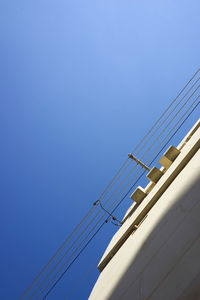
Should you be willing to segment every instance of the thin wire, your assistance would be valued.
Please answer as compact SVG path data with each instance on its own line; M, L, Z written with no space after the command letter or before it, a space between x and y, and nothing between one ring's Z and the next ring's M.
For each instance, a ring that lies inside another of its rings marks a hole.
M43 300L46 299L46 298L53 289L62 278L68 270L73 264L79 256L85 249L93 239L98 233L101 229L106 223L105 220L101 225L88 241L85 246L81 249L79 253L73 260L70 264L61 275L56 281L54 284L49 290L46 295L42 298Z
M177 96L171 103L161 116L151 128L134 150L130 153L132 154L136 152L136 151L146 138L151 132L159 122L172 106L179 97L187 87L194 78L198 73L200 70L199 68L196 72L179 93ZM150 138L150 139L148 139L140 150L137 154L138 155L141 151L151 138L160 128L172 113L183 100L185 97L192 89L200 79L200 77L199 77L192 86L181 99L175 107L169 114L158 128ZM127 158L123 166L125 165L128 160ZM120 171L122 169L121 167Z
M56 273L53 277L44 288L41 292L36 299L40 299L39 298L44 292L51 283L57 276L62 270L71 258L76 252L88 237L89 237L90 233L92 233L97 226L105 215L107 213L104 213L104 214L98 221L95 225L89 232L85 238L83 239L79 245L73 252L67 260L62 266Z
M89 211L68 237L67 237L63 243L49 261L43 268L24 292L22 296L18 299L22 299L27 293L36 283L47 268L48 267L53 263L58 255L66 245L67 241L69 241L72 236L77 232L78 228L80 229L80 226L85 223L85 222L91 214L93 212L94 208L92 207ZM143 138L139 144L137 146L132 152L133 153L136 151L150 133L155 127L162 118L167 112L173 104L181 94L187 87L193 79L198 73L200 69L197 70L197 71L187 83L177 96L153 126L149 131ZM122 166L109 184L101 195L100 198L102 198L108 188L111 186L112 187L108 190L106 194L108 193L113 186L112 184L115 179L121 171L127 162L129 160L126 160ZM116 180L114 184L116 183L116 181L122 176L118 176L120 177Z
M171 103L164 112L159 118L148 133L143 139L138 146L143 142L143 141L155 127L159 122L172 106L179 97L191 82L198 73L200 70L199 68L195 73L183 88ZM135 149L131 152L133 154L137 149L139 147L135 147L137 148Z
M79 287L88 277L94 269L96 269L97 262L91 266L87 272L86 271L78 282L70 291L67 295L66 298L66 300L69 299L70 295L71 297Z
M76 239L76 240L73 244L64 255L59 261L53 269L47 276L43 281L35 292L32 296L34 295L39 288L43 284L53 271L56 267L62 260L66 255L72 247L80 237L86 230L88 227L96 217L99 213L97 213L97 214L93 219L88 225L84 231L81 235L80 234L78 239ZM124 191L124 189L121 194L120 195L120 196L118 196L114 203L116 202L119 197L120 197ZM125 190L128 186L129 186L132 181L126 186ZM169 124L173 121L170 121L166 127L170 125ZM127 177L126 178L129 176L132 171L131 171ZM183 107L178 111L180 112ZM185 106L186 102L185 104L182 106ZM79 246L83 243L81 241L81 244ZM188 98L187 103L189 100ZM173 120L175 118L174 116ZM107 203L109 201L108 199ZM83 242L85 240L84 238ZM151 147L148 149L149 150ZM126 179L123 181L124 182ZM115 192L114 195L116 192L115 190ZM95 225L96 226L98 223ZM190 97L191 99L191 96ZM118 188L119 190L119 187ZM70 257L71 259L71 256Z
M151 148L150 146L142 157L143 159L149 151L156 142L163 134L165 131L176 117L188 102L197 90L199 89L200 85L199 85L192 94L186 101L175 115L170 122L169 122L161 133L154 142L151 146ZM122 183L126 180L132 172L132 171L131 171ZM116 189L115 193L113 194L115 194L118 189ZM133 170L136 168L134 166ZM122 184L119 186L120 188ZM198 81L200 79L199 77ZM170 116L166 117L169 118L169 117ZM154 152L153 155L155 152L154 150ZM104 205L105 207L105 204Z
M46 269L50 268L49 267L55 260L57 256L61 251L61 250L65 245L70 238L72 237L74 232L76 232L76 231L83 221L88 215L90 213L91 209L90 210L81 221L75 228L72 232L66 239L51 258L49 261L43 268L40 272L35 278L29 286L21 296L19 299L19 300L24 298L29 291L30 290L33 288Z
M49 268L56 259L59 253L63 252L61 251L63 250L74 235L87 220L88 218L95 209L94 205L87 213L80 222L71 233L65 240L55 253L48 262L43 268L24 292L19 299L20 300L24 298L27 294L36 284L41 277ZM99 199L99 202L103 196L103 198L104 198L106 194L104 195L105 192L113 182L125 165L128 160L126 160L126 161L122 166L109 184L101 195ZM122 175L124 172L121 174Z
M105 220L101 225L86 244L80 251L74 259L70 264L60 276L56 281L52 287L51 287L43 298L43 300L45 299L54 288L57 284L62 278L68 270L81 254L97 234L103 226L104 224L105 226ZM165 144L156 156L156 157L151 161L150 166L160 154L166 146L171 140L182 126L193 112L197 107L200 103L200 100L196 105L184 120L173 134ZM119 206L125 198L126 198L133 188L142 177L145 173L145 170L131 187L125 195L113 210L112 213L116 212L115 211Z
M197 101L199 99L200 95L198 95L194 101L190 106L188 109L179 120L171 130L165 138L161 143L155 150L148 160L146 161L148 162L152 156L152 155L156 153L156 152L162 144L170 134L176 127L184 116L185 116L192 107Z
M156 157L152 160L151 164L152 164L163 149L169 142L172 138L174 136L184 123L192 112L194 111L199 104L200 102L193 108L193 110L191 112L182 123L176 131L169 139L165 145L163 147ZM57 275L63 268L71 257L70 257L61 268L52 279L45 288L39 296L43 293L43 292L48 286ZM125 199L125 198L130 192L135 185L141 177L142 176L144 175L145 171L144 171L137 181L134 184L129 190L126 194L122 199L119 204L120 204L123 199ZM200 97L198 96L187 111L181 118L176 125L176 126L189 110L192 106L197 100ZM81 245L88 236L89 235L91 231L90 231L86 237L81 243L79 246L81 246ZM115 209L111 212L113 213L115 210L119 205L117 205ZM96 226L99 222L100 222L103 217L97 222ZM111 208L113 205L112 203ZM116 202L115 200L114 204ZM74 250L73 254L75 252ZM162 142L163 144L163 141Z
M56 264L50 272L40 284L31 296L30 300L32 298L43 284L48 278L60 263L64 258L67 254L72 248L81 237L83 234L96 218L99 214L100 214L101 210L100 208L99 210L96 214L92 219L88 225L87 225L83 231L76 239L73 243L61 258ZM130 175L136 167L138 165L136 165L126 177L119 186L114 193L115 194L116 192L121 186ZM108 199L103 206L105 206L110 200L113 195ZM71 256L70 257L71 259Z
M174 117L168 124L159 136L151 146L145 153L142 157L143 159L145 156L156 142L159 138L164 132L175 118L178 114L183 108L194 94L198 89L200 86L200 85L199 85L192 94L187 100L178 112ZM191 90L199 80L200 78L198 78L193 85L189 90L179 102L173 110L167 117L168 118L165 118L164 122L163 121L160 127L159 125L159 129L174 111L176 107L180 104L185 97ZM155 133L157 131L155 131L153 135L147 140L149 141ZM142 147L138 153L139 154L144 147ZM198 73L198 72L199 71L195 72ZM145 145L147 144L146 142Z
M89 226L98 215L99 215L100 211L99 211L87 226L84 230L74 242L69 249L65 253L54 267L51 271L42 282L32 295L31 298L34 296L37 291L43 284L46 280L52 273L59 264L64 258L66 255L72 248L75 244L80 238L87 229ZM111 196L106 202L104 205L105 206L109 201L122 185L130 175L136 167L138 165L136 165L126 177L122 182ZM124 191L124 189L120 195L121 197L121 195ZM119 198L118 196L117 200Z
M163 117L175 102L186 88L189 84L194 78L198 73L200 70L199 68L197 71L187 83L177 96L168 107L161 116L152 127L149 131L144 137L135 149L131 152L132 154L135 153L135 152L146 138L151 132ZM157 129L145 143L142 147L137 154L138 155L145 146L151 139L155 134L161 127L169 117L175 110L177 107L183 100L188 94L200 79L200 77L199 77L192 86L181 99L178 103L174 108L164 120L161 124ZM112 187L112 185L109 190L106 194L109 192ZM125 165L128 160L125 160L127 161L123 164ZM122 174L124 173L128 166L127 166L123 173Z
M198 95L197 97L188 109L182 116L175 125L164 139L159 145L156 149L151 155L147 161L145 163L149 161L151 158L156 152L163 143L167 138L170 134L176 127L180 122L181 120L188 112L196 102L199 98L200 96ZM142 169L142 167L136 174L134 177L127 186L128 187L132 181L139 173ZM196 108L199 104L200 103L198 103L191 112L192 113ZM182 126L184 123L184 122L180 125ZM144 172L141 174L145 174L145 170ZM111 214L113 214L113 211L111 211ZM109 209L108 210L113 206L111 205ZM151 162L152 165L152 163L155 159ZM116 202L115 200L114 204ZM186 118L187 120L187 117ZM157 159L157 156L156 157Z
M200 101L199 101L187 116L184 120L179 126L177 129L168 140L157 154L150 163L149 166L153 165L152 164L157 158L165 148L172 139L183 125L189 117L194 111L200 103ZM135 182L134 184L131 188L121 200L117 205L111 212L112 213L114 213L117 208L119 207L122 202L128 195L132 189L135 185ZM137 183L145 173L145 170L141 175L136 182Z
M170 113L164 120L157 128L154 132L149 138L143 145L141 149L139 150L143 150L143 149L146 145L157 132L162 126L166 121L168 118L175 110L180 104L186 96L193 88L200 79L200 77L199 77L192 86L181 99L176 105ZM138 155L138 154L139 153L135 154Z
M175 115L166 126L160 134L153 143L146 151L144 155L141 157L144 158L149 151L154 145L157 141L163 134L168 127L180 112L188 102L197 90L198 90L200 86L200 84L197 88L192 94L186 101ZM145 163L146 164L148 161L145 162ZM155 151L154 152L155 154Z
M131 153L131 154L135 153L135 152L146 138L151 132L163 117L175 102L186 88L189 84L194 78L198 73L200 70L199 68L197 71L187 83L184 87L179 93L177 96L168 107L161 116L151 128L148 132L143 138L137 146ZM192 89L200 79L200 77L199 77L192 86L181 99L178 103L165 119L162 123L150 138L150 139L148 139L140 150L138 154L139 154L144 147L147 143L151 138L165 122L172 113L183 100L185 97ZM127 162L128 160L128 158L120 169L119 171L121 171L121 170ZM116 177L118 175L117 173ZM112 181L111 184L113 181L112 179ZM110 187L110 184L109 185Z
M94 231L94 230L106 214L107 213L104 213L93 227L86 236L77 247L72 253L62 266L56 273L53 277L44 288L36 299L40 299L39 298L47 288L50 284L56 277L61 271L65 266L71 258L81 246L83 243L89 236L92 231ZM31 297L32 298L33 296L41 286L46 280L49 277L50 273L48 275L38 288ZM127 187L126 187L117 198L109 208L110 209L115 203L122 194ZM131 182L132 182L134 178L133 178L129 184L129 186ZM64 258L65 254L61 259L60 261Z
M57 255L62 251L65 246L66 248L66 242L80 229L81 225L84 225L81 223L85 223L85 222L94 210L92 207L90 210L75 229L74 230L68 237L65 241L53 256L50 260L49 262L42 270L32 283L26 290L22 296L21 295L20 300L28 291L31 287L35 281L41 277L42 273L46 270L48 265L50 266L55 260ZM193 76L188 82L178 95L154 125L144 137L138 145L133 151L132 153L138 149L138 148L142 143L145 139L155 127L162 118L173 104L176 100L181 94L189 84L199 71L199 68L196 73ZM122 173L112 186L111 185L120 172L123 168L127 162L128 161L127 159L115 176L102 194L100 198L104 195L103 199L105 197L112 187L121 176L124 172ZM182 99L181 102L183 99L188 93L192 88L190 88L190 89ZM192 87L194 86L199 79L198 79ZM110 188L108 192L108 190L109 186ZM126 170L128 166L127 166L125 170L124 171ZM144 147L143 145L142 150ZM144 143L147 144L147 143L148 142Z
M159 136L154 142L152 146L148 148L148 149L142 157L143 159L149 151L158 139L159 138L161 137L164 132L169 126L175 118L180 112L186 104L196 91L199 87L195 90L195 91L187 100L183 105L182 107L173 118L166 126L162 132ZM164 140L165 141L166 139L175 127L185 115L192 106L197 100L199 96L198 96L186 112L181 118L178 122L173 128ZM156 149L150 157L145 163L146 164L155 153L163 142L156 148ZM123 193L124 189L122 192Z

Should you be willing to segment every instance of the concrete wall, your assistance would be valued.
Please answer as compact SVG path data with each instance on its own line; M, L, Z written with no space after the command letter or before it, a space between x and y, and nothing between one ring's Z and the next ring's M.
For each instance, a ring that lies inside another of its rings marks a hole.
M149 212L147 216L139 228L129 236L114 256L105 267L101 273L97 282L90 296L89 300L103 300L107 299L114 300L121 299L125 300L132 299L136 300L153 299L163 300L168 299L200 299L200 151L199 149L183 169L169 186Z

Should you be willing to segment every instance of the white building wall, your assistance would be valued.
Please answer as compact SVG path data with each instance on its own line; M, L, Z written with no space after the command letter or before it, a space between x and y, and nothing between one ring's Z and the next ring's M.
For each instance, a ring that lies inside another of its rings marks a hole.
M200 299L200 149L192 158L169 186L149 212L147 216L139 228L132 234L128 238L102 271L96 284L88 300L115 300L119 299L128 300L132 299L137 300L152 299L156 300L181 299L195 300Z

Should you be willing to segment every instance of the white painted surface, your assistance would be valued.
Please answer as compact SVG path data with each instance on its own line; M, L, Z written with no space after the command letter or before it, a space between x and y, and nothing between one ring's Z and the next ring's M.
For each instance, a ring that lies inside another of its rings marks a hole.
M135 233L130 236L107 265L100 275L98 280L90 296L89 300L115 300L119 299L127 300L132 299L137 300L156 299L154 300L182 299L186 300L200 299L198 295L200 291L200 149L162 195L159 200L149 212L147 217Z
M200 147L200 127L193 135L184 147L177 159L175 161L165 173L160 180L137 208L127 219L113 237L106 250L98 266L101 271L106 264L107 264L110 259L116 252L118 248L118 245L123 243L126 238L130 236L130 232L136 223L137 226L146 215L153 205L159 200L161 196L188 162Z

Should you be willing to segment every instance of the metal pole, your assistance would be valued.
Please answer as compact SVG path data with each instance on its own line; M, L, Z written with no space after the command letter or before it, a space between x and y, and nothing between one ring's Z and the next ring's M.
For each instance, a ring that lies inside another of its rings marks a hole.
M135 161L135 162L141 166L149 172L150 170L150 168L143 163L134 156L132 154L128 154L128 157Z

